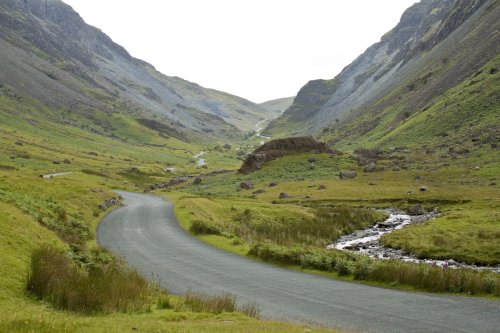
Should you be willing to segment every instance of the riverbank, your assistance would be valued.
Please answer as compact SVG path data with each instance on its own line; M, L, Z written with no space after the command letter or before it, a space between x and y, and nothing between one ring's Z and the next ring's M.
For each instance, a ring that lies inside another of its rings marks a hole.
M414 254L408 253L400 249L395 249L384 246L380 241L381 237L392 232L413 224L422 224L439 216L438 212L434 211L419 215L410 215L397 209L387 210L389 217L385 220L363 230L358 230L348 235L342 237L334 243L327 246L327 249L335 249L359 253L377 259L387 259L400 260L405 262L422 263L447 268L469 268L479 270L485 270L497 273L500 273L500 266L487 266L471 265L458 262L452 259L442 260L437 260L426 258L419 258Z

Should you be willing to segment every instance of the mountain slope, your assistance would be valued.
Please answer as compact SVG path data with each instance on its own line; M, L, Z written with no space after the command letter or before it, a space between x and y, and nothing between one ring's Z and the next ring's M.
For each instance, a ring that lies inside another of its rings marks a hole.
M118 45L98 29L87 25L73 9L59 0L8 0L0 2L0 83L7 86L17 95L39 101L53 110L64 110L73 114L83 115L99 127L101 132L108 132L105 117L100 117L97 112L130 114L137 118L153 119L167 126L186 132L199 132L217 137L238 137L241 131L250 131L258 121L273 116L271 112L247 100L222 92L205 88L177 77L169 77L157 72L153 66L133 57L122 47ZM58 116L54 115L54 120L61 121Z
M368 134L381 137L398 128L405 119L429 107L452 88L467 80L498 55L500 48L498 32L500 14L499 1L475 1L424 0L409 8L403 15L399 24L368 49L332 80L319 80L311 81L301 89L292 105L283 115L268 126L266 132L274 136L321 133L327 139L338 144L356 143ZM492 80L486 81L490 90L499 81L495 75Z
M264 102L258 105L262 107L275 113L277 115L276 116L280 114L284 111L289 107L291 106L295 97L284 97L286 98L281 98Z

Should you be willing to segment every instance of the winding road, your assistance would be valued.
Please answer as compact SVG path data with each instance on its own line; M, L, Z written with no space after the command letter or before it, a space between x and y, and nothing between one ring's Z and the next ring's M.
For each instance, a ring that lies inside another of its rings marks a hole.
M500 332L500 302L495 300L421 293L404 292L339 281L289 270L251 260L216 249L197 240L180 228L174 213L172 203L153 195L117 191L124 199L125 206L110 213L100 223L97 233L99 244L122 256L146 276L153 276L172 293L182 293L191 289L210 293L227 292L237 295L239 300L254 300L260 307L263 317L278 320L303 322L350 331L373 332Z

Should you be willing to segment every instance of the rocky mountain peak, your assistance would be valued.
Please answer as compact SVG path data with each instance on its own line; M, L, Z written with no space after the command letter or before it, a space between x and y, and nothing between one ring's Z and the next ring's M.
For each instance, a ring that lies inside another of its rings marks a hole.
M399 23L390 31L383 36L380 41L371 46L332 80L319 80L309 81L298 93L293 104L284 112L283 116L270 123L265 133L273 134L286 132L288 128L295 128L287 135L308 135L318 131L326 125L347 118L351 110L355 110L374 101L410 75L421 69L417 64L424 55L439 45L463 25L487 3L492 1L484 0L423 0L408 8L403 14Z

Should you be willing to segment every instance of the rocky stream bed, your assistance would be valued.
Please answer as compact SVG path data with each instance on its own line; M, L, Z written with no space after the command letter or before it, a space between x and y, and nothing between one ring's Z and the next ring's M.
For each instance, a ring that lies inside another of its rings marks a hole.
M437 211L426 213L419 215L410 215L404 212L393 209L386 210L390 216L385 220L363 230L358 230L351 234L343 236L334 243L327 246L328 249L336 249L361 253L373 258L384 259L394 259L408 262L423 263L440 266L446 268L470 268L480 270L487 270L500 273L500 265L494 266L480 266L467 264L458 262L452 259L444 260L438 260L417 258L414 254L408 253L400 249L394 249L385 247L380 243L380 239L383 235L405 227L406 225L423 223L435 218L439 215Z

